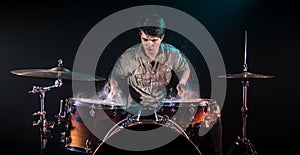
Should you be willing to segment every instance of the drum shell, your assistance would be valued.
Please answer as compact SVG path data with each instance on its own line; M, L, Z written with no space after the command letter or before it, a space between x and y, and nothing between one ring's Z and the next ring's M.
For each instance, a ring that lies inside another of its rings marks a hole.
M202 99L201 101L197 102L169 102L171 103L166 102L162 103L161 107L158 111L157 113L162 116L166 115L167 116L181 126L182 128L186 128L192 125L192 126L200 124L205 124L207 128L209 125L214 123L219 116L220 114L220 110L215 100L210 99L206 99L206 100Z
M126 113L124 112L123 108L118 106L102 105L97 105L83 102L79 102L71 98L67 100L66 99L66 103L63 108L65 112L64 130L61 134L61 142L67 150L84 153L93 153L94 151L102 141L102 136L109 130L106 128L111 128L114 124L122 120L126 117ZM105 125L102 124L105 123Z

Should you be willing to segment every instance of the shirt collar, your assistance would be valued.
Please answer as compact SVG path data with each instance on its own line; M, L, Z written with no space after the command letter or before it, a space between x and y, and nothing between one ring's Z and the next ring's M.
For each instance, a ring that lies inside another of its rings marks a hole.
M143 47L141 43L138 48L139 48L138 50L142 51L138 54L140 55L136 55L138 59L139 58L142 58L144 60L148 60L148 59L147 55L146 55ZM164 43L161 43L159 47L159 51L158 54L155 59L156 61L161 59L161 58L165 52L163 47L165 46Z

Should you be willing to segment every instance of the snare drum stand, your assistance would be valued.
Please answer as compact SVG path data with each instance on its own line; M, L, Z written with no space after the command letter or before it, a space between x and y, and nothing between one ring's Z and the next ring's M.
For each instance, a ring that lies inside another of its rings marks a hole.
M49 128L50 129L52 129L53 128L55 123L54 122L50 122L48 123L46 119L46 111L43 109L45 108L44 103L45 95L46 91L48 91L52 88L61 87L62 83L62 81L63 80L60 79L56 80L54 85L46 87L35 86L34 85L32 90L27 93L32 93L34 94L39 93L40 99L40 111L34 113L33 116L35 116L39 117L39 120L35 121L33 121L33 126L39 126L40 128L40 146L41 146L40 150L40 154L43 155L46 148L48 138L51 137Z

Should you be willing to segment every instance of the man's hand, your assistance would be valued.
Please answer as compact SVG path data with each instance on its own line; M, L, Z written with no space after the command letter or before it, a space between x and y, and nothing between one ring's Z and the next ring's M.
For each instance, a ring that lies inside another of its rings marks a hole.
M185 86L186 85L180 84L179 83L176 87L178 93L177 93L179 97L183 98L185 95L186 93L187 95L187 90Z
M118 84L117 80L116 80L112 78L110 80L110 92L108 93L107 100L111 100L115 97L118 85Z

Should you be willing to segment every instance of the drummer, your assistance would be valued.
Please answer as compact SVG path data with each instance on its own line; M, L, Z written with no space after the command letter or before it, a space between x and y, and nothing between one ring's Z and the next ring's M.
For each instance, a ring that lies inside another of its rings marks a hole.
M153 105L152 103L156 103L161 100L166 98L168 90L166 90L166 86L171 82L172 72L176 74L179 78L179 81L176 88L180 97L186 93L185 87L190 74L190 68L186 59L180 51L172 45L162 42L165 36L165 23L163 19L155 14L144 18L139 23L138 27L140 34L141 43L140 43L129 48L122 54L116 63L110 75L110 90L109 97L113 97L117 93L117 89L121 79L125 79L128 80L130 96L128 104L129 109L132 109L134 113L141 108L148 107L154 107L158 104Z
M110 91L107 97L112 98L118 94L118 90L121 84L125 83L129 85L129 94L127 104L127 111L135 115L144 108L157 108L158 104L153 104L158 102L163 99L167 99L171 97L181 97L187 94L187 83L190 77L190 67L187 60L181 52L180 50L167 43L163 42L165 35L165 20L156 14L152 14L141 19L138 26L141 43L135 45L127 49L118 59L109 77ZM221 144L219 143L213 145L218 148L212 149L222 154ZM216 135L220 137L221 133ZM175 83L175 86L171 86Z

